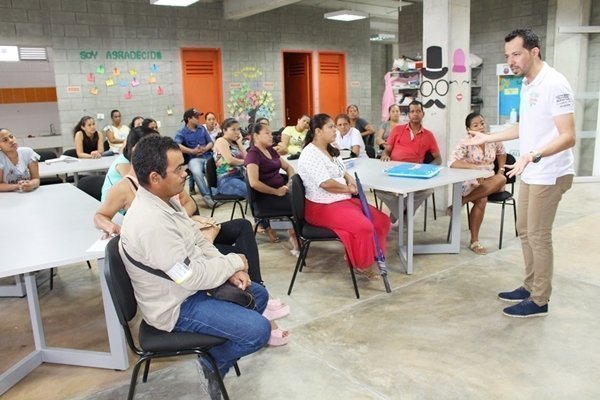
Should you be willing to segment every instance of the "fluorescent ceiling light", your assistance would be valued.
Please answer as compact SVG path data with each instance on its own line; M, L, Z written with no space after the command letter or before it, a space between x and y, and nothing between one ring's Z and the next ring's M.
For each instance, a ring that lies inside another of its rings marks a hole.
M197 2L198 0L150 0L150 4L154 5L171 6L185 7Z
M395 34L391 33L378 33L380 34L375 34L370 36L370 40L373 41L391 41L395 40L396 36Z
M368 18L368 13L358 11L342 10L341 11L329 12L324 14L324 18L327 19L347 22L352 21Z

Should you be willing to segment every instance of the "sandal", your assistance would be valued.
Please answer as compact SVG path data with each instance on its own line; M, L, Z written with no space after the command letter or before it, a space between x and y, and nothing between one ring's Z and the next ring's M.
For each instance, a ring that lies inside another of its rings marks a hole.
M370 281L374 281L379 279L380 275L378 272L374 271L372 267L370 268L365 270L361 270L355 269L355 274L364 277Z
M487 249L481 245L482 244L478 241L471 243L469 247L470 250L479 255L486 255L487 253Z
M276 320L285 317L290 314L290 309L288 304L282 303L278 305L275 304L271 305L268 303L267 307L263 313L263 316L270 321Z
M286 345L289 341L290 335L288 331L285 331L280 328L278 328L271 331L270 340L269 338L268 344L275 347L280 346Z

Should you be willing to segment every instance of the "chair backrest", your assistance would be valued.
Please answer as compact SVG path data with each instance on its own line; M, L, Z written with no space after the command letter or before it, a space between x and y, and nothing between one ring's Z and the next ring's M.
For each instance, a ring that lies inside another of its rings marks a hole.
M246 185L247 191L247 197L246 199L251 211L252 216L256 218L257 216L255 212L254 205L254 204L256 200L256 193L254 189L250 185L246 170L244 170L243 174Z
M52 159L57 158L56 154L54 152L46 150L47 151L42 150L40 151L36 151L36 152L40 157L39 162L44 162L44 161Z
M105 263L104 274L111 297L114 304L119 321L124 326L128 326L128 322L134 318L137 312L137 304L132 284L119 252L119 243L120 237L118 236L111 239L106 246L105 251Z
M105 151L109 151L110 149L110 144L108 140L104 140L103 145L104 152Z
M428 150L425 154L423 162L423 164L430 164L433 162L434 158L432 153Z
M370 145L365 145L365 149L366 153L369 158L376 158L376 152L374 147Z
M516 176L509 177L508 174L511 171L507 168L504 173L505 176L507 180L506 184L511 184L512 188L510 193L514 192L514 184L516 180ZM513 165L516 161L515 157L511 154L507 153L506 156L506 164L511 165ZM494 160L494 172L497 173L499 168L497 160Z
M72 157L77 158L79 158L78 157L76 149L68 149L63 152L63 155Z
M101 175L92 175L88 176L85 176L79 179L77 186L78 188L99 201L101 201L101 192L105 177Z
M213 157L209 157L206 162L205 165L205 175L208 185L212 188L216 188L217 186L217 180L216 163Z
M300 235L302 234L302 229L305 224L305 188L302 179L299 174L294 174L291 178L290 196L291 200L291 205L293 217L296 233Z

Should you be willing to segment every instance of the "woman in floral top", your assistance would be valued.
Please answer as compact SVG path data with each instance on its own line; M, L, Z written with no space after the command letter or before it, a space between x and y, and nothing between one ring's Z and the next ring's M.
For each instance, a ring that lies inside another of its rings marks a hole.
M507 180L504 175L506 158L506 154L503 144L499 142L482 145L466 145L462 140L454 150L448 163L451 168L494 170L494 162L497 158L499 168L497 173L491 177L465 181L462 186L462 205L473 202L473 207L469 215L470 228L471 232L470 249L477 254L483 255L487 253L486 248L479 243L478 235L484 215L488 195L502 191ZM479 113L470 113L467 117L465 122L467 130L485 132L485 121Z
M227 118L222 125L222 136L218 137L214 145L214 149L218 184L217 189L219 194L242 196L240 197L247 197L247 190L245 180L243 174L244 160L247 153L242 143L242 138L238 121L233 118Z

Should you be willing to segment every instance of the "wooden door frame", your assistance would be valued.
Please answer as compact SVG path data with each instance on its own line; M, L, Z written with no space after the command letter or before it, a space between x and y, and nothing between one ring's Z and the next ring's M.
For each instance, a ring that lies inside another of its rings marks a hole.
M280 64L282 67L281 72L282 84L281 88L282 102L282 125L287 127L287 118L285 98L285 60L284 56L286 53L307 54L309 55L309 67L307 70L310 74L309 78L310 90L310 106L311 110L307 110L307 114L311 117L314 112L315 106L315 81L314 83L315 71L315 50L290 49L280 49Z
M182 80L181 83L181 100L183 105L185 103L183 87L185 65L184 64L183 55L184 51L198 51L207 50L216 51L218 60L217 71L217 77L220 83L220 89L217 94L217 98L220 110L199 110L206 115L206 112L211 111L217 114L222 113L222 118L218 117L218 122L221 123L227 117L225 114L225 105L223 100L224 86L222 67L223 61L221 48L215 47L180 47L179 50L180 72Z

